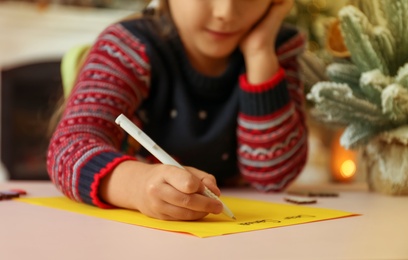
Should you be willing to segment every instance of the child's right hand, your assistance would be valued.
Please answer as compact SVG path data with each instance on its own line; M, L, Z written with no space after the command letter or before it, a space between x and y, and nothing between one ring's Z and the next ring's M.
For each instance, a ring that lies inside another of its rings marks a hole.
M204 172L191 167L187 167L183 169L173 166L161 164L149 164L133 161L125 161L117 166L111 174L102 179L100 194L105 201L115 206L137 210L150 217L166 220L195 220L203 218L210 213L217 214L221 213L223 208L222 204L218 201L202 195L205 185L219 197L220 193L213 176Z

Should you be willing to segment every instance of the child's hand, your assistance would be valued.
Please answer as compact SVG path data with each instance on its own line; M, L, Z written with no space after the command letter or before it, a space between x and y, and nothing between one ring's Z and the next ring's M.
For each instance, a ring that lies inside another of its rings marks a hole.
M196 169L192 168L182 169L172 166L158 164L152 166L151 171L145 174L145 178L144 183L140 183L139 188L138 209L144 214L158 219L175 220L193 220L202 218L209 213L219 214L222 210L222 204L216 200L206 197L202 194L205 184L218 195L221 194L216 186L214 177Z
M202 195L205 185L217 195L221 193L216 185L214 176L190 167L183 169L173 166L161 164L146 164L138 162L129 161L120 164L112 175L110 183L111 187L111 199L109 202L116 206L139 210L141 213L154 218L168 220L195 220L200 219L211 213L218 214L222 212L223 207L220 202ZM114 178L125 178L121 181L115 182ZM122 186L120 191L115 194L114 190L118 190L118 186Z
M263 82L268 79L278 71L279 66L277 57L275 51L275 43L277 35L281 26L282 22L293 6L294 0L282 0L280 1L276 0L271 5L269 9L263 17L243 39L239 45L244 56L247 68L247 75L248 81L252 84L257 84Z
M243 52L244 56L248 57L262 53L266 51L270 51L271 47L273 49L279 29L280 29L282 22L293 6L294 0L274 0L269 9L262 18L255 26L245 37L240 44L241 51Z

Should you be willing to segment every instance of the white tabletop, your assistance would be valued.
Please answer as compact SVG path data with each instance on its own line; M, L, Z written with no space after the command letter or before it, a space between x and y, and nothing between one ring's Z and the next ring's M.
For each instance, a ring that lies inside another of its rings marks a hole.
M320 198L315 206L341 210L363 214L359 216L250 232L207 238L199 238L189 235L169 232L125 224L69 212L12 201L0 201L0 231L0 258L9 260L20 259L99 259L224 259L351 259L408 259L408 227L407 223L408 209L408 197L394 197L368 192L365 185L331 185L317 188L339 192L339 198ZM15 188L27 189L29 196L54 196L60 194L50 182L0 182L0 190ZM282 203L285 194L264 194L249 190L224 190L223 195L242 197ZM301 189L314 187L293 187L290 189Z

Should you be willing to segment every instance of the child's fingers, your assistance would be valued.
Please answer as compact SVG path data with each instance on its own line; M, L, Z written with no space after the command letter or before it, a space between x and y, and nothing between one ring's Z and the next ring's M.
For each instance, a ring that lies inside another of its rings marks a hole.
M208 214L209 213L218 214L222 212L223 206L219 201L205 196L201 194L196 193L192 194L186 194L178 191L169 185L168 185L165 192L165 196L162 198L166 203L177 207L183 209L191 210L191 211L204 213ZM191 212L187 214L192 214Z
M162 186L161 195L161 200L164 201L167 208L166 210L163 209L163 205L159 205L157 210L168 211L169 208L168 205L172 205L176 207L181 209L185 209L189 211L205 213L205 214L212 213L217 214L222 212L223 206L220 202L211 198L205 197L204 195L196 193L190 194L183 193L179 191L169 184ZM192 218L197 215L190 212L188 218ZM168 213L172 216L177 213L172 211L172 214Z
M271 8L271 14L280 17L285 17L293 7L294 3L294 0L281 0L279 1L274 1L273 4L274 8ZM280 21L281 18L279 18Z
M159 199L160 200L153 200L149 202L147 207L141 212L150 217L165 220L195 220L200 219L204 217L210 213L208 212L202 212L189 209L174 205L163 200Z
M164 181L166 183L173 187L179 191L186 194L190 194L199 192L202 188L202 184L200 179L185 169L181 169L176 167L169 167L163 175Z
M204 185L208 185L208 188L213 191L217 195L221 194L217 186L216 186L214 177L204 172L188 166L186 169L182 169L175 167L168 167L162 176L164 179L164 183L160 186L160 190L156 190L155 192L158 196L162 200L171 205L190 210L200 212L217 214L222 212L223 206L219 201L207 197L203 195L204 189ZM159 208L154 210L160 210Z
M183 193L189 194L196 193L202 193L204 190L204 185L206 186L218 196L220 195L220 191L216 184L215 177L205 172L199 170L192 167L186 167L185 169L181 169L176 167L171 167L171 170L167 170L163 177L164 177L164 181Z
M163 212L158 218L165 220L177 220L177 221L181 220L188 221L201 219L205 217L209 213L205 212L199 212L188 209L183 208L169 204L165 204L163 208Z
M215 195L220 196L221 192L216 183L216 180L214 176L212 175L192 167L187 167L186 169L191 173L195 175L197 178L201 180L204 185L212 191ZM203 192L203 190L200 191Z
M202 179L203 184L209 189L217 196L219 197L221 195L221 191L220 190L216 184L215 179L213 176L209 177L207 176ZM211 178L212 177L214 178Z

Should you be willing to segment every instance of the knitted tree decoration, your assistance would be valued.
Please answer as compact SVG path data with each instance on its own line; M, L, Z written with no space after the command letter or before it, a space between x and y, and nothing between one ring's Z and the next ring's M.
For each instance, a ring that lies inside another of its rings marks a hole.
M331 64L327 68L327 72L330 82L320 82L314 85L307 97L315 104L316 116L323 121L340 125L347 127L341 138L341 144L347 148L355 148L365 143L381 132L399 127L408 123L408 0L359 0L357 6L349 5L342 8L339 13L340 23L345 43L351 55L351 61L344 60Z

